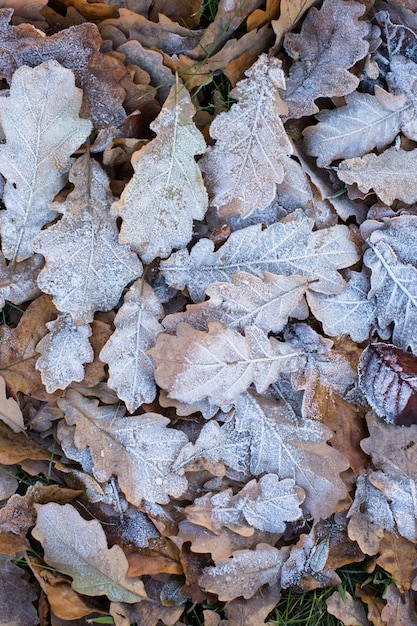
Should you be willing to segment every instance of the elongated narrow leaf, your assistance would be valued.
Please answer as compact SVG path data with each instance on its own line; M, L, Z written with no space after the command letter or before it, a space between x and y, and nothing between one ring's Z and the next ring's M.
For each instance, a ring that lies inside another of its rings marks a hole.
M211 322L207 333L196 330L187 323L182 323L177 327L176 336L163 333L158 336L155 347L149 351L155 362L155 380L172 397L180 401L192 403L207 397L211 403L220 406L226 406L231 403L254 382L258 391L262 392L283 373L287 373L299 367L303 361L303 352L273 338L269 339L265 333L255 326L247 328L245 337L218 322Z
M310 280L309 288L322 293L341 293L345 283L337 269L348 267L356 262L359 257L356 247L349 237L349 229L343 224L312 232L314 222L302 210L297 210L284 220L274 224L263 230L260 224L248 227L232 233L226 243L215 252L213 240L202 239L189 251L184 249L172 254L170 258L162 262L162 272L168 283L179 289L187 287L193 300L198 301L203 299L205 291L211 283L230 281L234 273L245 271L260 277L267 271L275 274L288 276L295 275L306 276Z
M60 311L70 313L76 324L85 324L93 321L95 310L111 310L118 302L125 286L140 275L142 270L140 261L129 246L118 243L118 231L115 218L110 215L109 209L112 199L107 176L97 163L84 156L78 159L71 170L70 179L76 186L64 202L53 206L64 215L60 221L41 233L34 243L34 249L45 256L46 264L39 276L38 283L43 292L53 294L55 304Z
M36 369L41 372L42 381L48 393L52 393L58 389L65 389L72 381L81 381L84 376L84 364L92 362L94 358L94 353L89 341L92 331L88 324L76 326L69 314L60 314L57 319L46 324L50 332L37 344L36 349L40 354L36 364Z
M7 180L3 198L7 210L0 213L0 226L3 252L6 258L18 261L26 259L33 254L33 240L45 224L55 218L56 214L49 206L55 195L67 183L67 174L72 162L71 155L85 140L90 133L92 126L88 120L80 119L78 115L81 105L82 91L75 87L73 72L62 67L55 61L48 61L35 68L21 67L14 73L11 85L10 98L0 98L0 108L2 124L6 137L6 144L0 147L0 171Z
M97 400L89 400L74 390L68 390L66 396L58 401L68 424L76 426L74 438L75 445L80 449L89 447L93 461L93 473L98 482L105 482L113 475L117 476L121 488L129 502L138 507L143 499L164 504L169 501L169 494L177 498L186 490L187 480L173 470L173 462L181 449L188 441L187 436L179 430L166 428L170 420L161 415L152 413L133 417L124 417L124 409L114 405L99 407Z
M163 308L154 291L144 280L140 279L134 283L124 298L124 303L118 312L114 322L116 329L103 348L100 353L100 359L109 365L109 377L108 384L126 404L128 410L132 413L144 402L149 403L154 400L156 392L153 373L154 369L152 360L146 351L154 345L157 333L164 329L157 319L163 316Z
M286 112L286 107L281 99L278 88L284 88L285 83L280 61L263 54L246 74L248 78L238 83L230 95L239 101L227 112L221 113L210 125L210 135L217 140L215 146L208 149L207 155L200 160L200 166L205 174L205 179L209 192L213 196L212 205L218 208L219 215L226 216L240 215L245 218L256 209L265 209L275 197L276 184L283 182L284 172L281 158L292 153L292 148L279 115Z
M73 577L72 585L75 590L85 595L95 596L106 594L110 600L131 603L139 602L146 594L141 580L128 578L128 562L120 546L115 545L108 550L106 537L98 520L85 521L71 504L60 505L53 502L43 505L35 505L37 510L37 523L32 532L33 536L42 543L45 553L44 559L58 571Z
M193 220L202 220L207 209L208 199L200 171L194 159L195 155L203 153L206 148L203 136L197 129L192 120L195 110L186 87L173 85L164 107L159 116L150 126L158 135L149 144L133 155L132 162L135 172L125 189L120 200L113 205L112 212L123 219L120 235L120 241L129 244L140 255L144 262L148 263L158 256L165 258L171 253L172 249L185 246L191 240Z

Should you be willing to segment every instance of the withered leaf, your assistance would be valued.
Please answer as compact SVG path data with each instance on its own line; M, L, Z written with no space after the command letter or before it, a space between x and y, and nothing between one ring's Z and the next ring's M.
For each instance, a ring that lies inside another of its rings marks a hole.
M39 460L50 460L51 454L47 448L40 445L29 436L22 432L18 433L14 432L2 422L0 422L0 431L1 435L0 442L0 462L9 465L20 462L26 459Z
M200 239L190 252L186 248L174 253L169 258L161 263L162 272L168 283L179 289L187 287L193 300L198 301L202 300L206 289L211 283L229 281L236 272L245 271L260 277L266 271L279 275L296 275L308 277L309 288L319 292L333 294L341 292L345 283L337 270L354 264L359 259L356 247L350 239L348 228L342 224L312 232L314 221L301 210L297 210L282 221L274 224L263 230L261 224L250 226L232 233L225 244L215 251L213 242L208 239Z
M271 5L279 6L279 19L272 19L271 24L276 36L276 42L274 47L275 51L281 44L284 34L293 27L312 4L314 4L313 0L282 0L277 2L272 0ZM275 16L271 14L271 18L275 18ZM267 1L267 9L268 7L268 0Z
M99 52L102 41L96 25L89 23L78 24L48 37L28 23L15 26L7 25L11 15L10 10L3 9L0 13L1 26L0 41L2 48L8 52L0 60L0 72L9 82L17 68L24 65L32 67L49 60L54 60L63 66L74 72L77 87L81 87L83 91L83 101L81 107L82 117L90 117L97 128L121 125L126 116L122 103L126 93L119 83L120 79L127 74L127 70L119 60Z
M333 295L321 294L310 290L307 296L309 307L316 318L322 323L325 333L330 336L337 336L346 333L356 342L360 343L367 339L373 326L375 325L377 312L376 299L367 295L370 289L369 275L366 271L358 272L350 272L348 269L346 273L347 283L344 289L338 294Z
M368 346L362 353L359 364L359 380L361 388L368 402L377 414L388 422L400 425L417 424L417 357L390 344L376 343Z
M7 265L3 254L0 251L0 310L4 307L6 299L14 304L20 304L27 301L35 299L41 293L37 284L37 278L39 271L43 265L43 259L41 255L34 255L27 259L18 263L10 263Z
M292 153L292 148L279 115L286 113L286 107L279 94L278 88L284 88L285 83L280 61L263 54L246 74L248 78L238 83L230 95L239 101L231 106L230 110L217 116L210 126L210 135L217 140L215 146L208 148L207 154L198 162L205 175L205 181L209 192L212 197L212 205L217 207L219 215L227 217L235 215L248 216L256 209L265 209L274 199L276 184L283 182L284 174L281 157Z
M394 96L377 87L374 95L362 93L356 91L346 96L346 106L322 111L315 116L320 122L315 126L310 126L303 131L307 153L317 157L317 163L319 167L325 167L335 160L340 158L345 159L362 156L375 148L381 149L390 144L399 132L402 125L414 115L414 108L409 99L404 96Z
M6 500L15 493L19 485L18 481L15 476L17 470L17 466L12 466L0 465L0 501Z
M2 591L0 598L0 608L1 620L3 624L17 626L36 626L39 622L38 614L32 603L38 598L32 586L27 581L22 578L24 574L24 570L20 568L9 559L2 555L0 558L0 584Z
M49 333L37 344L36 349L40 356L36 363L36 369L41 372L42 381L48 393L52 393L58 389L65 389L71 382L84 380L84 364L92 362L94 357L93 350L89 342L92 331L88 324L76 326L68 313L58 315L56 320L46 323Z
M128 565L127 560L121 548L116 545L108 549L105 534L99 522L95 519L88 521L84 520L73 506L68 504L62 506L54 502L43 505L36 505L37 515L37 522L31 534L43 545L46 562L60 572L69 575L73 580L73 589L85 595L107 595L110 600L134 603L146 596L142 581L127 578Z
M239 394L245 391L253 381L260 394L284 372L288 372L300 367L304 357L301 351L273 338L268 338L265 332L254 326L246 328L245 336L219 322L211 322L207 333L196 330L186 322L178 325L175 336L163 333L158 336L155 346L149 351L155 363L155 379L158 385L167 391L169 396L181 401L192 403L207 398L211 404L226 406L235 401Z
M142 403L151 403L154 399L156 394L153 361L146 351L154 345L156 336L164 328L158 321L164 314L163 308L154 291L144 280L140 279L135 282L125 296L123 306L119 309L114 322L116 329L100 352L100 359L109 365L109 387L117 391L118 397L125 402L129 412L133 413Z
M23 419L23 415L18 403L12 398L7 398L6 393L6 384L4 378L0 375L0 420L15 432L23 432L26 428Z
M6 325L0 325L0 373L6 381L7 389L15 399L19 391L27 394L31 394L42 399L45 394L42 383L40 374L35 368L35 364L39 355L36 351L36 346L47 331L45 324L56 317L56 310L50 297L46 295L42 295L31 303L21 318L17 327L13 328Z
M410 591L403 592L402 594L395 583L396 582L391 582L384 593L383 598L387 601L386 605L381 612L381 619L383 623L390 624L390 626L415 626L417 623L417 617L414 605L414 601Z
M74 390L68 390L65 397L57 402L64 412L66 422L70 425L75 425L74 441L79 450L89 447L93 461L93 474L99 482L105 482L113 475L117 476L120 487L129 501L136 506L140 505L143 499L164 504L169 501L169 496L178 497L185 491L187 484L185 477L178 474L173 468L173 463L180 450L188 441L187 436L179 430L166 428L169 422L168 418L158 414L150 413L138 416L124 417L124 408L112 405L98 408L98 401L85 398Z
M2 124L6 137L6 144L0 147L0 171L7 179L3 199L8 211L1 211L0 224L3 251L6 258L15 261L21 261L33 255L33 239L47 222L52 221L57 214L48 207L55 195L67 181L67 173L72 162L70 156L88 136L91 130L91 122L79 118L82 92L75 87L73 72L62 67L55 61L48 61L33 69L25 66L15 71L11 84L10 97L0 99Z
M345 625L343 626L370 626L370 623L367 618L363 604L358 600L354 599L349 592L345 591L343 599L340 592L336 591L326 600L327 612L333 615Z
M247 599L253 596L259 588L265 584L273 585L278 581L282 565L288 555L288 548L277 549L267 544L259 543L255 550L243 550L234 552L232 558L219 560L214 567L207 567L199 580L200 586L205 590L218 595L219 600L226 601L242 596Z
M413 579L415 575L415 553L414 544L408 540L402 537L392 533L386 532L380 544L379 555L377 561L378 565L391 575L400 591L409 590L412 585Z
M255 325L267 332L280 332L286 324L290 316L299 319L305 319L308 315L308 308L305 301L304 295L308 287L308 282L306 278L301 276L279 277L266 271L261 279L245 272L238 272L232 276L231 283L213 283L206 290L206 294L210 299L200 304L188 305L186 312L169 315L164 318L163 325L171 334L180 322L187 322L199 330L207 330L209 322L215 321L222 322L230 328L242 331L250 325Z
M163 108L158 117L150 126L158 136L133 155L132 160L134 174L122 194L120 200L113 205L112 212L123 219L120 235L120 242L129 243L147 264L157 257L168 257L173 248L184 247L192 237L193 219L202 220L207 209L208 200L201 173L194 159L195 155L203 153L206 148L203 136L192 121L195 110L185 86L173 85Z
M34 248L45 256L46 263L38 278L38 284L43 291L54 295L54 302L59 310L70 314L76 324L85 324L93 321L95 310L111 310L118 302L125 286L141 274L142 269L140 261L127 245L123 245L118 242L118 231L115 218L110 215L109 209L112 199L107 175L96 162L91 160L85 155L77 160L70 172L70 181L76 186L64 202L53 205L56 210L64 214L61 220L49 228L41 232L34 243Z
M400 148L391 147L379 155L368 154L361 158L353 158L342 161L338 169L338 177L347 184L356 184L360 190L365 193L373 190L384 203L390 205L397 199L409 204L417 202L417 186L415 182L414 172L417 166L417 150L406 151Z
M281 480L274 474L265 474L259 481L253 480L246 484L244 488L234 495L231 488L214 494L209 493L200 498L196 498L193 504L183 511L190 522L207 528L219 535L224 527L244 536L253 534L253 528L274 533L285 532L286 522L298 520L302 515L300 505L304 499L304 491L296 486L292 479Z
M369 31L369 23L359 20L365 10L365 6L352 0L326 0L320 9L311 8L304 21L300 34L286 34L284 41L285 48L294 60L290 70L285 91L283 97L289 108L288 117L298 118L318 112L318 109L314 102L319 97L343 96L355 90L359 83L359 79L347 70L368 53L369 44L365 39Z
M152 578L148 578L144 583L145 590L149 598L132 605L125 605L116 603L112 603L110 609L110 614L114 617L116 625L119 622L115 620L126 620L119 623L124 625L134 623L145 626L156 626L162 622L169 626L173 626L180 624L179 620L184 610L184 606L165 606L161 604L161 594L163 583Z

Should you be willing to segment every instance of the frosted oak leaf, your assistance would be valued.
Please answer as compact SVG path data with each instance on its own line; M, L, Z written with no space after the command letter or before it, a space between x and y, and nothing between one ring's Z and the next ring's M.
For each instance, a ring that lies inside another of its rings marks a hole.
M302 350L290 346L273 338L268 338L266 333L255 326L248 327L244 336L220 323L211 322L207 333L196 330L187 323L182 323L177 327L176 336L163 333L159 335L154 348L149 351L155 362L155 379L158 385L168 391L168 395L181 401L193 403L207 397L210 403L225 407L231 403L254 382L257 390L261 393L284 372L289 372L300 367L304 359Z
M238 99L238 103L232 105L230 110L217 116L210 126L210 135L217 140L215 146L208 149L207 154L198 162L205 175L205 180L209 193L213 196L212 204L218 208L219 215L229 217L236 215L247 217L256 209L265 209L275 197L277 183L281 183L284 178L284 169L281 161L282 157L292 154L292 147L279 115L287 113L287 109L280 96L278 89L286 87L280 60L262 54L252 68L246 72L248 78L238 83L231 96Z
M195 155L203 153L206 148L203 136L197 129L192 120L195 110L187 90L184 86L173 85L163 108L158 117L150 126L157 133L157 137L132 156L134 174L123 192L120 200L113 205L112 212L121 217L123 221L120 233L120 241L129 244L141 257L146 264L158 257L167 257L174 248L184 247L192 237L193 220L202 220L207 209L208 200L201 173L194 159Z
M37 344L36 349L40 354L36 364L36 369L41 372L42 381L48 393L52 393L58 389L64 389L73 381L81 381L84 377L84 363L91 363L95 357L89 341L92 332L89 324L75 325L69 314L59 314L57 319L46 324L50 332Z
M108 385L117 391L119 397L125 402L129 412L133 412L143 403L149 403L154 400L156 392L153 373L154 369L151 356L145 352L154 345L157 333L164 329L158 321L164 314L163 308L154 291L144 280L140 279L134 283L124 298L124 304L119 310L114 321L116 329L100 352L100 359L109 365L109 376Z
M71 154L83 143L90 133L92 126L90 122L79 117L82 95L82 91L75 87L73 72L62 67L55 61L48 61L32 69L25 66L16 70L11 81L10 98L0 98L0 109L2 124L6 137L6 143L0 147L0 171L6 179L3 201L7 210L0 213L0 226L3 252L6 258L15 261L21 261L33 255L33 240L45 224L56 218L56 212L49 207L56 193L67 183L67 174L73 161Z
M71 504L62 506L53 502L43 505L35 505L37 510L37 523L31 534L43 544L46 562L57 570L73 578L72 587L80 593L91 596L106 595L110 600L131 603L137 602L146 596L142 580L128 577L128 561L122 549L116 545L109 549L103 529L97 519L86 521Z
M111 216L109 209L112 199L107 176L97 163L84 156L78 159L71 170L70 179L75 188L63 203L57 203L53 206L64 215L61 220L39 235L33 245L36 250L45 256L46 264L38 278L38 284L42 291L53 295L55 304L60 311L70 313L76 325L92 322L96 310L109 310L116 306L125 286L140 275L142 271L141 263L129 246L120 244L118 240L118 231L115 218Z
M314 220L306 216L305 211L297 210L285 219L275 223L263 230L261 224L247 227L232 233L224 245L214 252L214 241L201 238L189 253L187 249L180 250L161 263L162 273L169 284L179 289L187 287L193 300L198 302L204 298L205 291L210 284L216 282L229 282L235 273L244 271L262 277L266 271L279 275L292 276L292 275L305 276L309 281L309 288L317 292L331 294L340 293L343 289L345 282L337 270L350 266L360 259L354 243L350 240L349 229L343 225L338 225L313 232Z
M114 405L99 408L97 400L89 400L74 390L68 390L65 397L59 400L59 406L63 410L67 424L75 426L74 442L79 450L89 447L93 461L93 475L100 482L105 482L113 475L117 476L119 484L128 501L137 506L144 500L165 504L169 502L169 496L178 497L184 492L187 486L187 479L173 470L173 463L182 447L188 442L187 436L179 430L166 428L170 419L155 413L143 414L139 416L124 417L124 411Z

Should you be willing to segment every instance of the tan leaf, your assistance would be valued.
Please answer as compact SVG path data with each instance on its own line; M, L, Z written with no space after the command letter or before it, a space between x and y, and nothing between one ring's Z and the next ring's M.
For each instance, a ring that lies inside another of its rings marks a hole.
M235 215L248 216L256 209L265 209L274 198L276 184L283 182L284 174L281 158L292 153L292 147L279 116L287 111L277 88L285 88L285 81L280 61L262 54L249 71L245 72L248 78L240 82L230 95L238 100L229 111L219 114L210 126L210 135L217 140L215 146L208 149L207 154L198 162L205 175L205 181L209 192L212 197L212 205L217 207L219 215L227 217Z
M74 6L81 15L90 21L103 20L114 16L117 10L116 6L109 6L108 4L94 0L93 2L88 2L88 0L62 0L63 4L67 6Z
M88 446L94 463L93 474L99 482L105 482L113 475L118 477L119 485L129 502L138 507L143 499L164 504L169 501L169 494L177 498L186 490L187 480L173 469L173 463L180 450L188 441L187 435L178 430L166 428L170 419L153 413L123 418L124 408L112 405L98 408L98 401L85 398L74 390L68 390L65 397L57 402L64 412L66 421L70 425L76 425L74 440L77 448L81 450Z
M188 0L184 2L184 0L156 0L151 3L150 19L155 20L159 13L162 13L177 23L185 25L191 29L197 27L200 22L202 11L202 5L201 0Z
M55 195L66 183L68 171L72 162L70 156L88 136L91 130L91 122L79 119L82 92L74 86L74 73L62 67L55 61L48 61L35 68L23 67L15 71L11 84L10 98L0 98L2 124L6 137L6 144L0 147L0 170L7 180L3 198L7 210L1 213L1 231L3 251L6 258L15 261L24 260L33 254L33 239L47 222L52 221L57 214L48 207Z
M73 580L73 589L85 595L107 595L110 600L134 603L146 596L142 581L127 578L128 564L122 549L116 545L108 549L105 534L98 520L85 521L71 504L62 505L52 503L43 505L36 505L37 522L31 534L41 542L45 552L44 557L47 563L60 572L69 575Z
M290 316L299 319L305 319L308 315L308 309L305 302L304 295L308 287L308 280L301 276L284 277L264 272L263 280L245 272L239 272L232 276L231 283L212 283L206 290L206 294L210 299L200 304L188 305L185 312L170 315L164 318L163 324L169 333L173 333L180 322L187 322L199 330L207 330L209 322L215 321L224 323L228 327L243 331L246 327L253 324L268 332L280 332L286 324Z
M207 208L208 199L200 171L193 157L204 152L206 147L203 137L192 121L195 110L187 90L183 86L173 85L167 100L158 118L150 126L158 136L133 155L132 162L135 172L125 189L120 200L113 205L112 212L123 219L120 235L120 241L131 245L146 263L157 257L167 257L174 248L184 247L192 237L193 219L202 220Z
M300 34L287 34L284 41L285 50L294 60L289 72L286 88L283 97L289 108L288 117L296 119L319 112L314 102L319 97L343 96L355 90L359 83L359 79L347 70L367 54L369 45L365 38L368 34L370 26L367 22L359 20L365 11L365 6L352 0L326 0L320 9L311 8L304 20Z
M145 626L157 626L158 622L171 626L180 625L179 620L184 610L184 606L163 606L161 603L161 594L164 583L149 577L144 583L145 589L149 599L145 599L138 603L131 605L125 605L116 603L112 603L110 607L110 614L115 618L115 624L123 626L128 626L133 623L142 624Z
M276 19L278 16L270 15L272 19L271 25L272 25L276 38L274 49L278 49L281 45L284 35L295 25L307 10L314 2L313 0L283 0L279 3L279 18ZM271 4L274 6L273 0Z
M64 214L61 220L40 234L34 243L34 248L45 256L46 264L38 278L38 284L43 291L52 294L57 308L63 312L70 313L75 323L80 325L92 322L96 310L110 310L119 302L124 286L140 275L142 270L140 261L128 246L119 244L116 220L110 215L109 208L112 198L109 188L109 178L96 162L91 160L85 155L77 160L70 173L70 180L75 187L65 202L54 204L54 208Z
M249 30L257 29L273 19L272 25L274 28L274 21L276 22L281 10L282 12L283 4L282 0L266 0L266 5L265 10L259 9L254 10L248 17L246 22L248 31Z
M7 300L15 304L20 304L27 301L35 299L41 293L37 284L37 277L40 269L43 265L43 259L41 255L34 255L27 259L19 263L10 263L7 265L3 254L0 251L0 309L4 307L5 301Z
M17 471L17 467L13 466L0 465L0 501L6 500L15 493L19 485L18 481L15 476Z
M259 393L263 392L285 372L289 372L300 367L304 358L301 350L290 348L288 344L267 337L266 333L255 326L247 327L245 336L218 322L211 322L207 333L196 330L186 322L178 325L175 336L163 333L158 336L155 347L149 350L155 364L155 379L158 385L167 391L169 396L181 401L193 403L206 398L213 404L224 407L231 403L254 382Z
M116 390L119 398L125 402L129 412L133 413L141 404L153 402L156 394L153 371L153 363L151 357L145 352L154 345L156 336L163 328L157 320L165 315L163 308L154 291L144 280L140 279L134 283L125 297L123 306L119 310L114 321L116 329L103 348L100 353L100 359L109 365L109 376L108 383L109 387Z
M220 601L227 601L242 596L246 599L251 598L259 588L266 584L273 585L278 581L282 565L288 555L288 548L277 549L267 544L259 543L255 550L243 550L234 552L232 558L219 560L214 567L207 567L199 580L199 584L204 590L217 594Z
M56 310L49 296L42 295L31 303L20 320L18 325L15 329L5 325L0 326L0 373L6 381L7 389L15 399L19 391L43 399L46 394L43 389L40 373L35 368L35 364L39 355L36 351L36 345L47 332L46 323L56 317Z
M387 603L381 613L381 618L385 624L389 624L389 626L417 626L417 617L414 605L414 601L410 592L401 593L398 589L394 582L391 582L383 596Z
M173 542L164 537L159 537L155 538L149 538L148 547L134 550L130 549L125 550L129 565L129 577L144 575L150 576L165 573L176 575L182 575L183 571L179 556L179 551Z
M100 320L96 319L91 323L92 334L90 341L94 354L94 359L92 363L88 363L85 367L85 374L83 380L79 383L72 385L78 388L78 386L93 387L97 386L106 378L105 369L105 364L100 360L99 356L102 349L112 334L112 330L110 324ZM110 391L107 387L106 394ZM116 398L114 398L110 403L114 402ZM95 393L92 394L101 397Z
M24 624L26 626L34 626L39 624L39 620L38 615L33 603L38 598L32 586L26 580L22 579L24 571L5 557L1 555L0 560L0 583L2 591L0 598L0 613L2 621L5 625L19 626Z
M353 598L349 592L345 591L343 598L337 590L326 600L327 609L328 613L335 616L339 620L346 626L370 626L370 623L366 617L364 606L360 601Z
M41 12L47 3L46 0L31 0L28 2L25 0L2 0L1 4L1 8L9 8L13 9L13 13L12 20L14 24L28 23L28 22L41 29L47 26L44 18Z
M269 585L257 591L250 599L246 600L241 596L227 603L224 610L229 621L224 624L218 626L226 626L234 623L239 624L239 621L246 626L259 626L263 625L267 617L278 603L281 596L280 584L275 585ZM270 622L266 623L271 625Z
M91 327L87 324L76 326L68 313L58 315L56 320L46 323L49 333L36 345L36 351L41 354L36 363L36 369L41 372L42 381L48 393L52 393L58 389L64 389L73 381L81 381L84 377L84 363L93 361L94 355L88 339L91 335Z
M26 428L23 419L23 415L17 402L12 398L7 398L6 393L6 386L4 378L0 375L0 420L12 429L16 433L23 432Z
M414 544L406 539L397 536L392 533L385 532L379 547L379 554L376 563L392 576L398 589L402 594L406 589L410 591L415 573L415 563L416 557Z
M284 219L264 229L258 224L232 232L225 244L215 251L213 242L209 239L201 238L189 252L186 248L174 253L166 260L161 262L161 270L167 282L179 289L188 288L191 298L195 301L203 301L206 288L212 283L229 281L236 272L244 271L262 277L265 271L278 275L290 276L294 275L305 276L309 281L309 288L320 293L336 294L342 292L345 282L337 270L358 262L359 257L355 244L351 240L348 228L344 225L337 225L317 231L312 231L314 220L306 215L305 211L297 210Z

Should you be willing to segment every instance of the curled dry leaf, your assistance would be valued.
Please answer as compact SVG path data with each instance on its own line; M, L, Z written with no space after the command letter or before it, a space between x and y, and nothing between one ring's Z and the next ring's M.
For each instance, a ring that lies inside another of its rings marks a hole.
M132 413L144 403L149 403L154 400L156 393L153 362L147 351L154 345L157 333L164 329L158 321L164 314L163 308L153 289L142 279L135 282L125 296L123 305L119 310L114 321L116 329L100 352L100 359L109 365L109 377L108 384L110 388L116 390L119 398L125 402L129 412Z
M57 401L64 413L67 424L75 427L74 442L79 450L89 447L93 463L93 474L100 483L106 482L113 475L117 476L120 487L129 502L138 507L144 499L163 504L169 503L169 495L178 498L187 488L187 479L174 470L173 463L182 447L188 442L187 436L179 430L168 429L169 419L158 414L151 413L130 417L124 417L124 409L114 405L99 407L97 400L89 400L74 390L68 390L65 397Z
M368 346L362 353L359 364L359 382L362 390L368 402L378 415L388 422L400 425L417 424L417 357L390 344L376 343Z
M345 282L337 270L347 267L357 262L359 257L355 244L350 240L349 229L343 225L338 225L312 232L314 221L301 210L297 210L285 219L275 223L263 230L261 224L247 227L232 233L225 244L215 251L213 241L201 238L189 253L187 249L180 250L161 263L161 270L168 283L179 289L187 287L193 300L198 301L202 300L206 289L211 283L230 280L236 272L245 271L260 277L266 271L279 275L294 275L305 276L309 281L309 288L319 292L331 294L340 293L343 289Z
M0 375L0 420L12 429L15 433L22 432L26 429L23 419L23 415L18 403L12 398L7 398L6 393L6 386L5 379Z
M52 393L58 389L65 389L71 382L84 380L84 364L92 362L94 358L93 350L89 342L89 338L93 332L88 324L76 326L68 313L58 315L56 320L46 323L49 333L36 345L36 351L41 354L36 363L36 369L41 372L42 381L48 393Z
M3 201L8 211L1 211L0 224L3 251L6 258L15 261L21 261L33 255L33 240L45 224L55 218L56 214L49 206L55 195L66 184L68 171L72 163L70 156L87 138L91 130L91 122L79 118L82 92L75 87L73 72L62 67L55 61L48 61L35 68L23 67L15 71L11 84L10 97L0 99L2 125L6 136L6 144L0 147L0 171L6 179Z
M85 324L93 321L94 313L98 310L108 311L117 305L124 287L143 272L140 261L127 245L123 245L118 242L118 231L115 218L110 215L109 208L112 201L108 177L98 164L85 155L77 160L72 169L69 177L75 188L63 203L57 203L53 205L56 210L64 214L61 220L46 230L39 234L34 244L35 250L45 255L46 263L38 278L38 284L43 291L54 295L54 302L59 310L70 314L76 324Z
M338 167L338 177L347 184L356 184L361 192L367 193L372 189L384 203L390 205L397 199L407 204L414 204L417 200L417 187L414 174L417 166L417 149L408 151L393 147L386 150L381 155L369 154L363 157L344 160Z
M365 38L369 32L369 24L359 19L365 11L365 6L352 0L326 0L320 9L311 8L304 21L300 34L287 34L284 41L285 50L295 60L289 71L286 88L283 97L288 106L288 118L298 118L316 113L318 109L313 101L322 96L329 97L346 95L355 90L359 83L359 79L347 70L368 53L369 45Z
M237 330L244 331L247 326L255 325L266 332L278 333L284 328L290 316L299 319L304 319L309 315L304 296L308 286L308 280L302 276L279 277L266 271L261 279L245 272L238 272L232 276L231 283L213 283L206 290L206 294L210 299L200 304L188 305L185 312L173 314L166 316L163 323L168 332L173 333L180 322L187 322L199 330L207 330L209 322L217 321Z
M129 244L140 256L147 264L157 257L167 257L174 248L184 247L192 238L193 219L202 220L207 209L208 199L200 171L194 159L195 155L203 153L206 148L203 136L192 121L195 110L187 90L184 86L173 85L163 108L158 117L150 126L158 136L133 155L132 162L135 172L122 194L121 199L113 205L112 212L123 219L120 235L120 241Z
M212 200L212 205L217 207L219 215L229 217L236 215L247 217L256 209L265 209L275 197L276 184L284 180L284 169L281 161L282 157L292 153L292 147L279 116L286 113L286 107L281 98L278 89L285 86L284 74L282 70L280 61L263 54L246 73L248 78L238 83L230 95L238 100L229 111L219 114L210 125L210 135L217 140L215 146L208 148L207 154L198 162L205 175L205 181Z
M149 351L155 363L155 379L158 385L167 391L169 396L181 401L191 403L207 398L210 403L225 407L231 403L254 382L257 390L261 393L284 372L292 371L300 366L303 359L303 352L273 338L268 339L266 333L255 326L247 328L244 337L234 330L218 322L210 322L208 333L196 330L187 323L178 324L175 337L164 333L158 336L155 346Z
M73 580L73 589L85 595L106 595L110 600L131 603L137 602L146 596L142 581L128 578L128 563L122 549L116 544L109 550L103 529L97 520L85 521L73 506L68 504L62 506L53 502L43 505L36 505L37 515L37 523L31 534L43 545L45 561L60 572L69 575Z
M273 585L278 581L282 565L288 555L288 548L277 549L267 544L259 543L255 550L243 550L234 552L232 558L219 560L214 567L207 567L199 580L200 586L205 590L218 595L219 600L228 601L241 596L247 599L253 596L259 588L266 584Z

